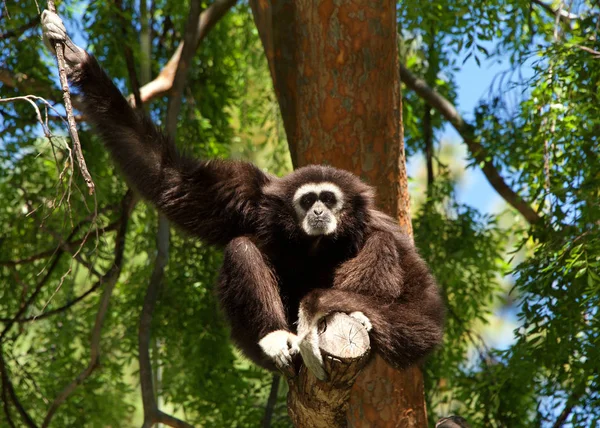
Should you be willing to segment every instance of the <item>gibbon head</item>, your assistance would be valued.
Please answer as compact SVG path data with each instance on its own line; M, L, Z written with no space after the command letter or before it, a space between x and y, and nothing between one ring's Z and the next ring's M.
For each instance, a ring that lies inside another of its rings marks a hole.
M266 195L279 203L278 215L272 219L285 229L290 236L301 235L311 237L337 237L362 232L368 219L369 211L373 205L373 189L364 183L357 177L349 172L326 166L313 166L302 167L285 177L270 184L265 190ZM286 211L284 216L281 211Z

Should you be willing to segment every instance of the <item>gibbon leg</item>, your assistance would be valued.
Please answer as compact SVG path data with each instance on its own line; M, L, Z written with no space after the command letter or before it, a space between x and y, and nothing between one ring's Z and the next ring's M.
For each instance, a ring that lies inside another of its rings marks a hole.
M218 292L221 305L230 322L232 339L243 351L245 355L259 365L271 370L288 366L291 362L292 355L298 351L296 336L289 331L284 310L275 276L262 253L248 237L240 237L231 241L225 248L223 265L219 283Z
M391 365L398 368L404 368L418 362L442 341L443 307L440 298L435 290L425 290L412 300L387 301L339 289L317 289L308 294L301 302L299 313L298 338L300 351L305 364L320 380L326 378L318 341L318 324L325 317L334 312L344 312L358 319L370 332L373 348Z

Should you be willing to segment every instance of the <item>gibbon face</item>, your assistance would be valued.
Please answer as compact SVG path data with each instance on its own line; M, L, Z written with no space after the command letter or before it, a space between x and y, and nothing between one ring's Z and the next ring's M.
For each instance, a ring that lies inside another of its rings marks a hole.
M298 217L298 221L305 233L310 236L329 235L336 231L338 224L338 215L343 207L344 203L344 195L341 189L333 183L327 182L319 183L307 183L298 188L293 197L293 205Z
M276 224L284 229L289 238L304 236L317 238L322 237L330 237L334 239L344 236L353 236L362 235L373 205L373 190L356 176L346 171L327 166L317 166L313 165L301 168L282 178L272 181L264 190L268 201L267 208L262 214L268 224Z

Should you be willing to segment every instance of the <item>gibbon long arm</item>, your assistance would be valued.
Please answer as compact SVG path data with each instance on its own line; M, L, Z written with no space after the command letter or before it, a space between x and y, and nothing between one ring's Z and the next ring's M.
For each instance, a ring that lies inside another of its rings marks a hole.
M259 365L271 370L275 369L274 362L282 367L291 361L279 361L275 358L277 349L266 349L259 345L259 341L272 332L280 331L287 332L289 339L293 336L289 331L285 312L275 274L265 259L264 255L248 237L239 237L230 242L226 247L224 253L224 261L219 280L218 294L221 305L229 321L231 328L231 337L240 348L244 349L247 356ZM284 356L282 352L278 357L291 358L289 354Z
M143 197L151 202L176 225L212 244L225 245L235 237L255 231L257 207L262 195L262 188L271 179L250 163L212 160L202 161L187 158L178 153L173 142L148 119L134 110L102 69L94 57L75 45L70 41L58 16L45 11L42 18L45 34L52 41L64 41L67 45L67 60L70 66L69 79L82 95L82 110L87 119L94 127L129 182Z

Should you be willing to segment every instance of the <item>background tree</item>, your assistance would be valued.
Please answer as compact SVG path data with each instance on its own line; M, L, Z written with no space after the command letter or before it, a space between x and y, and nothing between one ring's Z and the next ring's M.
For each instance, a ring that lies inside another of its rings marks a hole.
M403 117L410 168L415 240L443 286L449 307L446 343L425 366L425 388L430 420L455 412L465 416L473 426L594 426L600 416L599 377L600 215L599 6L592 1L553 2L513 0L509 1L398 3L399 54L404 101ZM73 160L62 115L55 65L39 41L39 17L35 2L2 3L0 24L0 192L3 202L0 206L0 426L39 426L66 387L90 366L90 373L55 410L51 426L141 425L143 409L139 391L138 334L139 317L156 258L157 215L140 201L133 206L124 183L81 117L77 116L84 155L97 188L90 197ZM150 348L154 394L161 410L191 424L217 426L258 426L268 403L273 404L271 426L287 426L284 384L275 400L268 400L272 377L240 358L227 341L227 331L211 292L220 258L220 252L172 232L169 256L152 320ZM284 131L261 42L248 4L222 1L204 4L198 23L200 44L192 57L177 126L177 141L184 149L202 157L244 157L277 174L292 168ZM190 8L176 1L66 2L57 7L77 42L94 52L125 93L137 93L151 117L164 124ZM495 79L476 109L470 112L455 106L464 88L455 84L466 60L481 63L481 78L490 73L489 65L501 59L507 70ZM461 175L477 171L507 203L501 212L481 212L461 200ZM513 317L516 328L501 347L494 347L495 324ZM442 139L449 125L461 136L451 143ZM45 98L48 104L36 99L11 99L30 94ZM370 27L364 37L374 37L378 28ZM282 63L295 68L293 59L285 57ZM43 126L30 101L38 104Z

